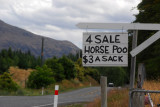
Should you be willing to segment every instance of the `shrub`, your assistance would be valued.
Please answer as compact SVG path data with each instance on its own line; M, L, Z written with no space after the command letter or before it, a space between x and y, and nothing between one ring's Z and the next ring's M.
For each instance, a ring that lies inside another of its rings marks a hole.
M113 82L115 85L116 86L121 86L125 84L127 77L126 73L124 69L120 67L106 67L102 69L101 69L100 73L102 74L100 75L107 76L107 80L108 84L109 82Z
M64 69L61 63L59 63L57 58L55 57L54 57L51 59L46 60L45 64L50 68L51 68L53 73L54 73L54 77L57 82L62 81L64 78L65 80Z
M53 73L50 68L49 68L45 65L42 67L36 67L36 71L31 72L31 73L29 77L27 82L27 86L30 88L34 88L39 89L42 87L45 87L53 83L55 83L55 81L53 77Z
M3 75L0 76L0 89L3 90L12 91L16 91L18 89L18 85L13 81L9 73L5 72L4 71Z
M63 58L60 58L58 62L61 63L64 68L64 71L65 79L70 80L70 79L74 79L76 76L76 72L75 67L73 61L69 59L65 56L61 57Z

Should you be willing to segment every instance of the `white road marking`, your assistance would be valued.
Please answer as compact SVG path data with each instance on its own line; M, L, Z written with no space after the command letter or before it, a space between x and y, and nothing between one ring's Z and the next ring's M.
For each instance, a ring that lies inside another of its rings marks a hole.
M36 106L31 106L34 107L43 107L51 105L53 105L53 103L49 104L48 104Z
M49 104L42 105L34 106L31 107L43 107L51 105L53 105L53 103ZM64 102L58 102L58 104L69 103L73 103L73 101L68 101ZM90 101L78 100L80 101L76 101L79 102L90 102Z

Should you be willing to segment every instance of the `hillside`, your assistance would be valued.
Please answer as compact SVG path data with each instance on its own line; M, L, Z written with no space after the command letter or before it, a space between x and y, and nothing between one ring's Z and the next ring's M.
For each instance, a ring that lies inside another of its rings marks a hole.
M13 49L11 50L16 50L20 49L24 52L30 50L32 54L36 56L40 56L41 54L41 40L43 36L37 35L23 29L7 24L4 22L0 20L0 50L4 49L8 49L10 47ZM55 56L59 57L65 54L66 55L70 53L74 54L80 49L72 43L68 41L60 41L45 37L44 44L44 58L51 58L49 57Z

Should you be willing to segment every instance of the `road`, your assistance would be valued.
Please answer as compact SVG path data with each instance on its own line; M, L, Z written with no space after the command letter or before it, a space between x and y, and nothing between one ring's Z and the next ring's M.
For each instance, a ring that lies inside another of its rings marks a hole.
M54 96L52 95L48 95L44 96L0 96L0 107L53 107ZM86 102L90 102L94 100L96 98L100 96L100 87L90 87L86 88L80 89L73 91L60 94L59 95L58 101L58 105L62 105L75 103ZM108 87L107 91L108 91L112 88Z

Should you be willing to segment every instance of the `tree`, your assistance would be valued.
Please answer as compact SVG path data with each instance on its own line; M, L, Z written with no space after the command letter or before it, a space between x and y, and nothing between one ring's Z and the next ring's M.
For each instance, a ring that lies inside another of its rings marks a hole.
M79 56L81 59L82 55L82 50L77 50L76 54L71 54L73 53L68 54L67 57L68 58L75 62L79 59Z
M156 79L156 78L160 77L160 73L159 72L160 66L156 66L154 65L159 65L159 61L158 61L160 53L160 41L158 40L146 49L140 53L137 57L137 61L143 63L141 62L145 63L147 74L148 79L152 79L152 78ZM160 0L142 0L142 1L137 7L139 11L139 12L136 16L136 20L133 22L146 23L160 23ZM138 44L142 43L144 41L156 32L154 31L139 31L138 38ZM155 75L150 75L150 74L154 74Z
M64 72L65 78L69 80L75 78L76 74L74 63L69 59L65 56L61 57L63 58L60 58L58 62L61 63L64 68Z
M0 52L0 74L3 74L3 72L6 72L10 66L18 66L20 68L26 69L30 68L34 68L39 65L40 65L40 59L39 57L37 58L32 55L31 54L29 50L27 53L22 53L20 50L16 51L12 51L12 50L10 47L8 50L4 49Z
M142 0L142 1L137 7L139 11L139 14L136 15L136 19L135 22L146 23L159 23L160 21L159 17L160 19L160 1L158 0Z
M54 73L54 77L56 81L63 81L61 80L65 79L64 69L61 63L59 63L57 58L55 57L54 57L51 59L46 60L45 64L50 68L51 68L53 73Z
M80 58L76 61L75 65L75 69L77 74L77 78L81 81L85 80L85 79L88 75L95 79L95 80L99 82L100 78L100 74L98 70L93 68L87 67L84 68L82 65L82 59Z
M31 72L30 76L28 77L27 86L30 88L34 88L38 89L42 87L46 87L51 84L55 83L55 81L53 77L53 73L52 70L45 65L41 67L36 67L36 71Z
M108 83L111 82L115 84L117 86L121 86L125 84L127 80L127 76L125 70L123 68L119 67L103 67L99 68L100 73L102 74L100 75L107 76L107 81Z
M16 91L18 89L18 85L13 81L9 73L5 72L6 73L2 73L4 74L0 76L0 89L10 91Z
M85 76L89 75L90 76L96 80L96 81L100 82L100 71L96 70L98 69L88 67L86 68L85 69Z
M75 69L77 74L76 75L77 78L81 81L83 81L85 78L85 69L86 68L82 67L82 60L80 59L78 59L75 64Z

